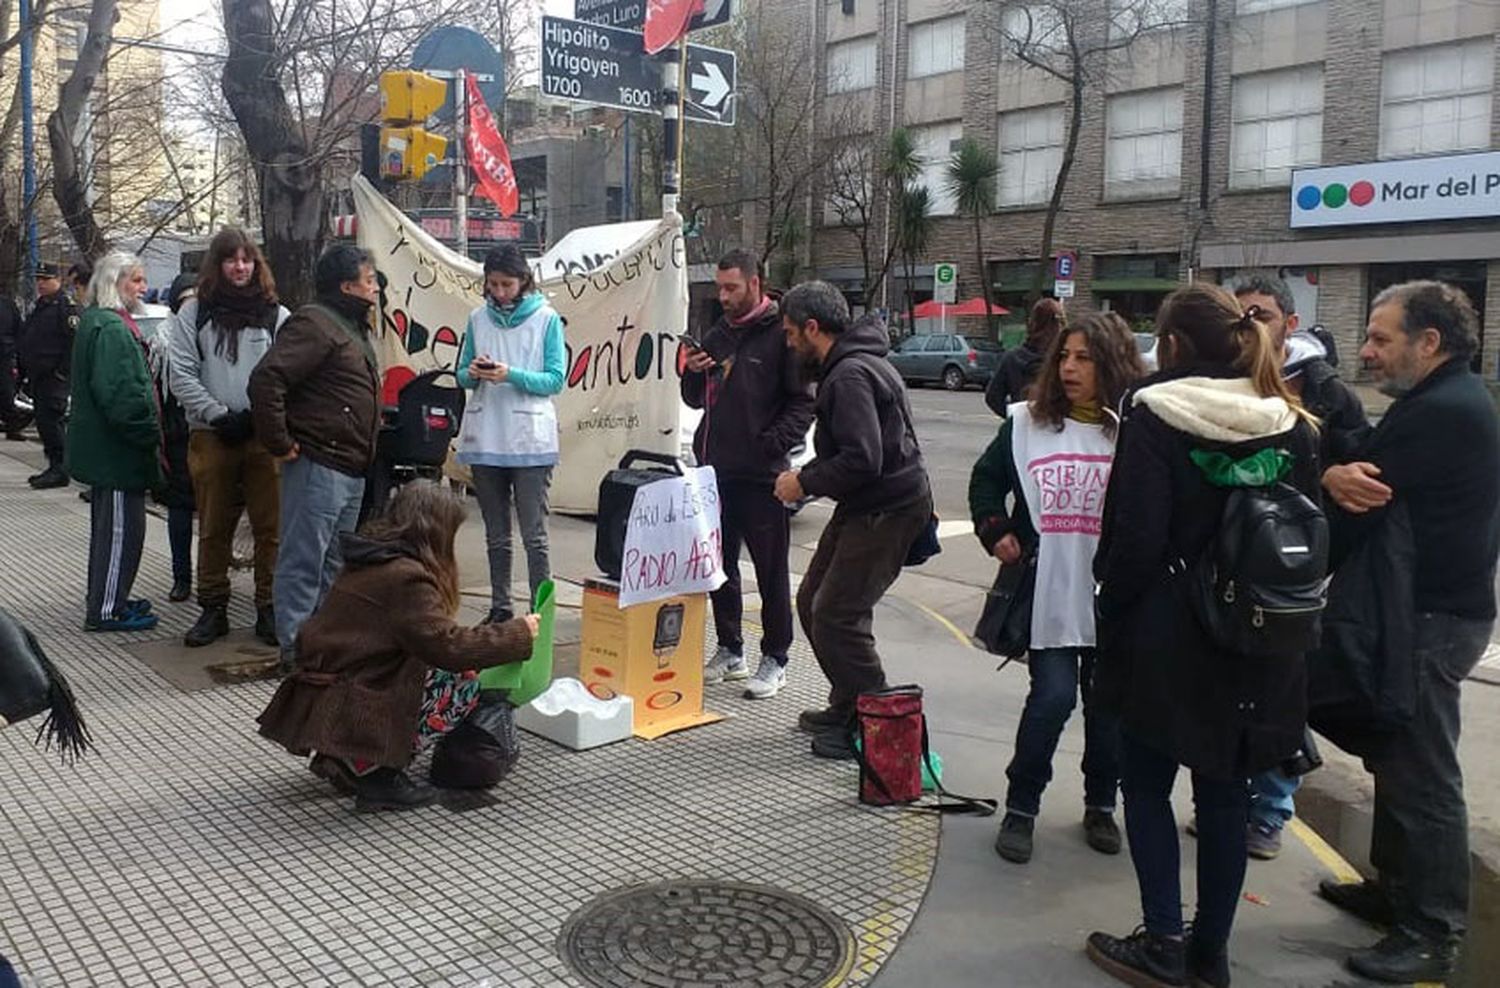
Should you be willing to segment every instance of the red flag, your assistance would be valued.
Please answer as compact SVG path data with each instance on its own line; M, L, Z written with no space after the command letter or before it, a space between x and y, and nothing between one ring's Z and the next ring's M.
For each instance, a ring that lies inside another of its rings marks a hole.
M477 178L481 192L495 204L503 217L509 217L517 211L519 204L519 192L507 145L474 77L468 74L466 81L469 108L466 138L466 154Z
M646 53L654 55L680 40L686 34L691 18L705 10L705 0L649 0L644 20L644 45Z

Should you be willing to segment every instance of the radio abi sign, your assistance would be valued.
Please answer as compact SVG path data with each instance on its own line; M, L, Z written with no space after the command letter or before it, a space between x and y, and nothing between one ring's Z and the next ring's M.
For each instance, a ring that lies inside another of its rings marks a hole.
M1500 216L1500 152L1476 153L1295 170L1291 180L1290 227L1305 228Z
M685 470L683 475L645 484L636 491L626 533L620 584L619 604L621 608L685 594L714 591L725 582L721 545L719 496L715 472L711 466Z

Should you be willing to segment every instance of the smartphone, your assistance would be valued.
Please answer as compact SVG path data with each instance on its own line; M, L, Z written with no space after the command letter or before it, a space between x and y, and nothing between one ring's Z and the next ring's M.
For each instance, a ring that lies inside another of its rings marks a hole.
M476 364L479 368L487 370L493 369L499 366L493 360L481 358L476 360Z
M679 338L681 344L689 350L694 351L698 351L703 349L702 343L693 337L687 336L683 336Z

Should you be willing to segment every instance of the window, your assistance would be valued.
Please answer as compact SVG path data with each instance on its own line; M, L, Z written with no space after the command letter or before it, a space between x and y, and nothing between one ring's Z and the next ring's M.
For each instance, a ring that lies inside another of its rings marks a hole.
M962 123L956 122L916 128L911 131L917 151L922 160L922 172L913 185L927 187L930 197L930 216L951 215L956 212L956 198L948 188L947 169L950 160L962 138Z
M1035 205L1047 202L1051 196L1062 158L1066 123L1065 106L1058 105L1001 114L999 120L999 167L997 204L1001 206Z
M965 18L962 15L910 25L908 29L908 78L916 78L962 70L964 66Z
M1109 98L1107 106L1107 138L1104 193L1106 197L1161 196L1176 193L1180 188L1183 92L1175 87L1120 95Z
M1128 38L1133 35L1176 25L1185 25L1189 19L1189 0L1112 0L1110 17L1110 36L1112 40Z
M1060 52L1068 47L1067 29L1057 8L1046 5L1017 5L1008 7L1001 14L1002 48L1013 52L1019 48L1032 52Z
M1237 7L1237 12L1242 15L1295 6L1306 3L1312 2L1312 0L1238 0Z
M873 87L876 83L876 68L877 50L876 37L872 35L830 45L828 49L828 71L827 92L832 93L850 92Z
M1459 44L1437 46L1386 54L1383 65L1380 140L1380 157L1399 157L1489 147L1490 139L1494 40L1489 37Z
M1292 168L1322 163L1323 75L1321 67L1304 67L1239 77L1233 82L1229 186L1236 189L1289 185Z

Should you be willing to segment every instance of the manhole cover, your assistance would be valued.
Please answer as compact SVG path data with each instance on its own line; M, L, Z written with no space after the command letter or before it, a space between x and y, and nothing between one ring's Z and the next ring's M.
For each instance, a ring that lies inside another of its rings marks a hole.
M763 886L724 882L676 881L634 887L604 895L575 912L561 931L560 950L563 958L588 985L605 987L650 985L659 988L701 988L731 986L748 988L838 985L848 974L853 962L853 941L845 925L828 911L799 896Z

